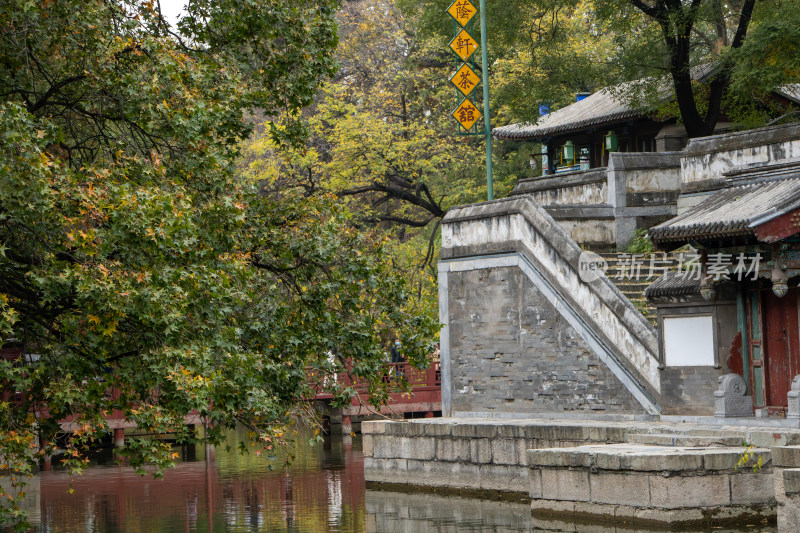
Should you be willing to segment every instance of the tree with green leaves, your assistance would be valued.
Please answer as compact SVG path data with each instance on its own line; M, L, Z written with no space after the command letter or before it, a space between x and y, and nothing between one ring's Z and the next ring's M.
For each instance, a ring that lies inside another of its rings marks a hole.
M398 268L414 279L423 278L425 287L416 287L435 301L435 279L428 273L419 274L420 265L430 266L435 259L439 223L450 206L486 200L485 155L482 138L458 136L457 124L451 114L457 104L454 86L449 81L455 64L444 43L422 37L416 29L416 20L399 10L394 0L348 2L338 15L341 41L335 55L342 66L334 79L325 84L314 103L303 115L310 135L304 147L276 148L266 132L251 139L244 149L243 172L254 179L261 179L275 195L293 186L307 195L333 193L355 213L356 223L365 230L392 237L389 241ZM529 171L527 152L522 167L515 155L498 150L495 162L499 170L496 186L500 195L509 192L516 176ZM435 305L424 306L437 316Z
M722 114L739 121L757 116L762 121L783 112L770 97L770 92L783 84L800 82L797 47L798 12L795 2L784 0L738 0L726 3L719 0L510 0L487 3L490 62L493 78L493 106L500 113L510 110L503 123L537 120L539 104L550 103L559 106L571 101L575 92L600 90L604 86L643 79L642 83L627 86L621 96L635 106L652 109L674 98L678 117L691 137L710 135ZM418 15L420 31L446 42L453 28L443 13L449 3L444 0L399 0L405 11Z
M380 242L356 231L348 212L329 195L264 194L258 182L235 172L240 143L252 132L248 116L255 111L272 118L268 124L274 145L301 142L300 110L311 102L321 81L335 73L337 0L192 0L177 27L164 21L157 1L43 0L35 2L10 1L0 5L0 298L0 326L5 352L20 355L0 359L0 475L13 480L17 492L0 498L0 522L23 522L15 497L37 461L59 447L66 467L78 474L86 463L88 446L108 434L107 415L119 413L149 437L128 438L123 453L135 468L154 464L158 475L173 462L174 454L157 436L169 432L185 443L197 438L185 427L186 414L195 413L209 428L203 438L219 444L226 428L238 423L251 427L254 444L271 454L295 420L304 414L316 387L328 387L342 403L356 391L326 377L347 372L367 384L376 404L387 397L381 383L382 335L401 334L408 359L422 365L437 331L436 323L400 312L408 290L392 268Z

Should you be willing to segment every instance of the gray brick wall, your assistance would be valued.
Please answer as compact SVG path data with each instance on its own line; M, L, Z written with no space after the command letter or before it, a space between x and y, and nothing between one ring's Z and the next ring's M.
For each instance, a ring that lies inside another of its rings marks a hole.
M662 406L664 414L708 416L714 416L714 399L713 394L717 387L717 380L721 371L713 367L666 367L662 372Z
M518 268L498 268L449 273L450 354L452 375L452 403L454 411L486 411L534 413L561 412L642 413L642 408L636 400L589 348L584 341L523 273Z

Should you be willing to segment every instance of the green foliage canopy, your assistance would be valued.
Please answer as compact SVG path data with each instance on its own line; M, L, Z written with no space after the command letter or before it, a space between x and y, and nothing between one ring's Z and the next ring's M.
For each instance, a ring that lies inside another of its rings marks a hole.
M264 196L256 182L235 174L239 143L251 133L246 117L256 108L284 125L272 128L274 142L298 142L300 109L311 102L320 81L335 72L337 0L237 0L193 1L177 28L169 27L152 1L6 1L0 7L0 270L0 328L6 347L19 348L24 357L0 359L0 474L20 479L43 454L60 445L66 465L77 473L86 462L86 446L107 433L106 414L120 413L147 434L175 433L179 440L192 440L183 423L188 412L195 412L211 427L204 437L218 443L224 427L239 422L251 427L253 439L268 451L275 448L315 387L328 387L343 402L354 392L325 377L346 371L368 382L376 403L386 396L380 385L381 332L399 332L411 362L422 363L436 330L434 324L399 312L408 294L378 244L357 233L348 213L328 196ZM133 466L156 465L158 474L175 459L168 446L155 438L127 439L125 453ZM12 499L1 498L0 521L18 521L21 512Z
M738 121L757 110L774 106L767 93L783 84L800 82L797 66L797 3L787 0L737 0L730 2L705 0L510 0L502 2L487 2L490 62L493 78L493 107L500 115L500 124L538 119L538 104L549 103L557 107L573 101L575 91L595 91L607 85L643 79L647 82L627 87L624 96L634 105L653 110L671 94L676 101L677 114L691 137L710 134L722 114ZM405 12L417 15L421 32L447 43L453 24L443 15L449 3L445 0L398 0ZM708 73L700 83L692 78L700 69ZM784 110L774 108L773 115Z

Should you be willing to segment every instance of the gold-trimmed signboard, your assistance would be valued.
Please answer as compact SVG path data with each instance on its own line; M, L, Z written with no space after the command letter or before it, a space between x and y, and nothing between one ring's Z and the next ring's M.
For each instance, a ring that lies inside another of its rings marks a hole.
M466 62L474 53L478 49L478 44L468 32L463 28L450 43L450 47L453 51L462 61Z
M470 22L477 12L477 10L473 4L468 0L455 0L448 9L447 11L460 26L465 27Z
M462 64L461 68L450 78L450 82L460 91L463 96L469 96L471 93L480 82L480 77L466 64Z
M468 131L474 126L476 122L482 118L482 114L474 104L469 99L465 99L452 113L454 117L465 130Z

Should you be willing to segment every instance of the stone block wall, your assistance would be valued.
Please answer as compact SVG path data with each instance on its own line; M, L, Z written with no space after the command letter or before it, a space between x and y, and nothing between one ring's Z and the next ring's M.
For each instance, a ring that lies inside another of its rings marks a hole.
M743 467L736 466L742 454L742 448L685 448L620 444L583 446L570 450L552 449L532 450L527 453L530 470L532 509L552 512L585 514L620 519L677 524L684 523L723 522L745 517L774 517L773 475L770 450L756 448L749 463ZM762 465L755 473L752 468L759 460Z
M772 448L774 475L774 492L777 502L777 508L778 528L780 532L787 531L800 531L800 446L792 445Z
M512 192L512 196L528 195L545 208L554 219L559 222L573 240L594 250L624 249L637 229L648 228L677 214L677 201L680 191L680 161L678 152L646 153L617 153L610 154L608 167L566 173L551 177L530 178L519 181Z
M453 209L443 221L442 259L439 265L440 320L445 326L440 335L441 343L443 413L447 416L476 412L550 414L659 415L660 378L658 368L658 338L651 324L601 271L595 279L584 279L580 273L581 250L558 223L527 196Z
M423 423L376 421L362 423L362 438L366 481L396 484L408 484L529 494L527 451L531 449L558 447L572 447L590 443L616 443L625 441L628 432L625 428L576 424L520 424L496 422L459 423L427 420Z
M540 412L623 413L643 412L638 402L534 284L517 267L452 273L449 277L449 306L450 368L453 412Z
M724 186L727 172L737 168L765 165L783 160L800 157L800 124L787 124L783 125L717 135L690 140L681 159L682 192L702 191Z

